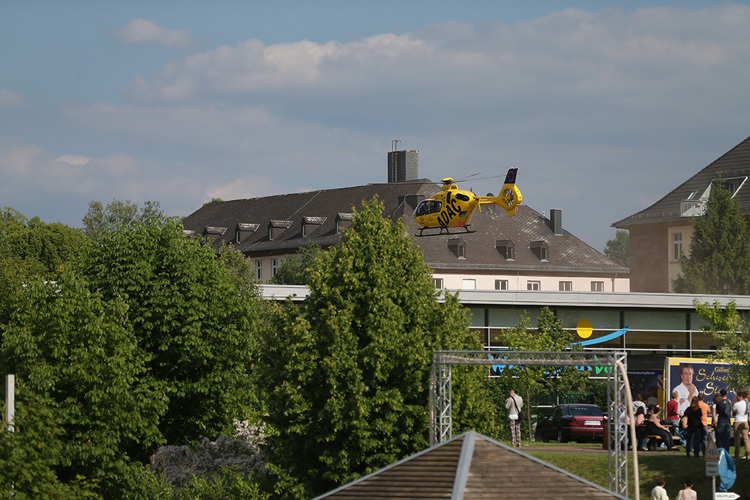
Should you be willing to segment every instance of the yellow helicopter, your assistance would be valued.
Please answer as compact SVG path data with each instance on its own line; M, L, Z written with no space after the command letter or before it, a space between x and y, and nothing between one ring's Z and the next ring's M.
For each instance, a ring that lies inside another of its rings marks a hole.
M452 178L444 178L441 190L431 197L420 202L414 210L415 221L422 226L419 235L420 237L425 229L440 229L440 235L444 232L451 234L449 228L462 227L469 233L469 222L475 210L480 211L482 205L498 205L505 209L509 216L514 216L522 199L522 195L516 184L517 168L513 167L509 169L504 183L497 197L491 196L477 196L472 191L459 190Z

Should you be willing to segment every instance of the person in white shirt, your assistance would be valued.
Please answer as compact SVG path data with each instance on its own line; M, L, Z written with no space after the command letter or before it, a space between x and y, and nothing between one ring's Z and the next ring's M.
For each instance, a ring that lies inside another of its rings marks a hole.
M733 404L734 423L735 449L734 458L739 459L739 452L741 443L744 443L745 451L745 459L750 458L750 440L748 436L750 408L748 401L748 395L746 391L739 391L737 394L737 401Z
M651 494L651 500L670 500L665 489L666 481L661 477L656 477L656 486L652 489Z
M519 415L523 406L523 399L516 394L514 390L509 390L509 398L505 401L505 406L509 413L508 420L511 433L511 443L513 447L521 447L521 422Z
M697 496L696 492L692 488L693 484L690 480L686 480L684 484L684 489L679 491L678 495L677 500L696 500Z

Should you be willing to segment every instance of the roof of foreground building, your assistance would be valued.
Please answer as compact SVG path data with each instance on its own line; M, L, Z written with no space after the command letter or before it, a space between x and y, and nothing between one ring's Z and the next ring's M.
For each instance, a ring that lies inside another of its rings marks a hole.
M625 498L609 490L528 455L518 450L473 431L469 431L442 444L430 448L318 497L318 499L352 500L357 499L392 499L396 498L474 500L493 498L553 498L563 500L577 500L581 498L609 500Z

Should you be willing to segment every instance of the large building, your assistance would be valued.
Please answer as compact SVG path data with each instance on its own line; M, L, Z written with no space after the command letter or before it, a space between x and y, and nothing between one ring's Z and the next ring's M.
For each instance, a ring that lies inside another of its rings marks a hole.
M475 214L467 231L461 228L451 230L451 234L426 234L422 237L412 214L418 203L441 189L430 180L418 178L417 151L391 151L388 156L388 178L391 182L258 198L208 203L183 220L186 233L217 245L223 242L231 244L254 261L257 280L266 282L273 277L284 259L298 252L300 248L311 242L325 249L339 242L342 233L352 222L354 209L376 196L384 203L384 215L394 220L402 217L431 270L436 288L458 289L629 292L629 270L608 260L605 256L564 229L562 223L562 210L551 210L548 217L523 204L513 218L499 207L488 206Z
M688 251L692 237L692 219L703 215L714 179L721 178L724 182L724 186L730 190L746 219L750 219L750 184L747 179L750 174L750 138L748 138L677 187L651 206L613 224L615 228L630 230L630 289L635 292L673 292L673 281L680 273L680 256Z

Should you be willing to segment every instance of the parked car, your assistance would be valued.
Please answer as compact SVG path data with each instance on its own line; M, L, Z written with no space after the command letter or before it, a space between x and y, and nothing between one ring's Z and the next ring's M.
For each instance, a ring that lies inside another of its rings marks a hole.
M557 440L562 443L572 440L581 441L589 441L602 440L604 433L607 417L598 405L590 404L561 404L554 407L550 413L540 415L538 419L535 434L536 440L543 441Z

